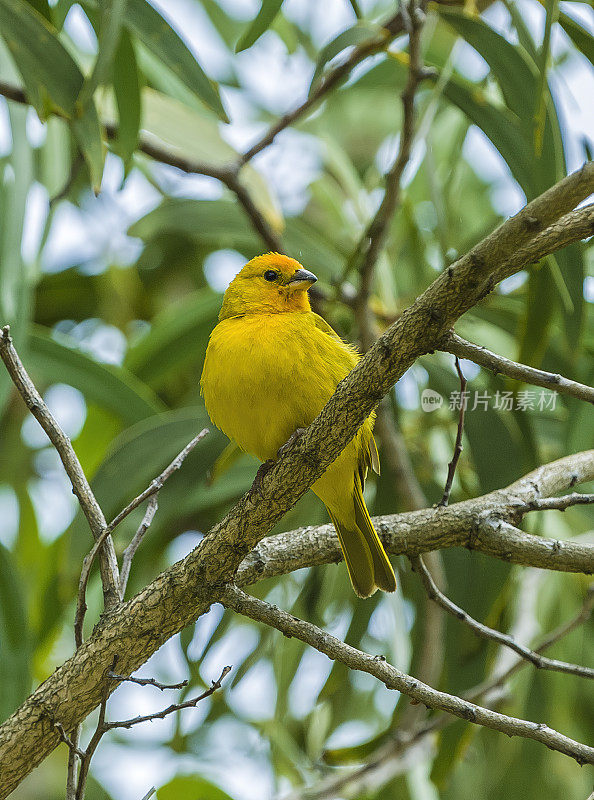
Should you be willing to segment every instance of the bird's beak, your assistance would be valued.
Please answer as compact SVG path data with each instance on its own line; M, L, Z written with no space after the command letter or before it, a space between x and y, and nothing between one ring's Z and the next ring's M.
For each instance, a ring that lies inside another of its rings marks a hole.
M317 281L317 277L309 271L302 268L295 272L288 284L289 287L294 289L302 287L304 284L308 284L307 288Z

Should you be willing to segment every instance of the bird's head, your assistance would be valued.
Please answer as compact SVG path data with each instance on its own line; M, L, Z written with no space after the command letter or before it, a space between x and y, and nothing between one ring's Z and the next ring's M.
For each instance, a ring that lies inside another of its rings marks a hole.
M246 264L233 280L226 290L221 311L219 315L220 320L239 315L279 313L290 311L310 311L310 306L307 291L317 279L315 275L307 270L296 260L281 254L271 252L254 258Z

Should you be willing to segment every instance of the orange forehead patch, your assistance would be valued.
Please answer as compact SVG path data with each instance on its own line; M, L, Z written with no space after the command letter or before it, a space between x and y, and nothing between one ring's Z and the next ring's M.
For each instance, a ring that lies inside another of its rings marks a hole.
M273 268L278 270L283 276L288 277L292 276L297 270L302 268L302 265L296 260L285 255L277 253L271 252L254 258L245 265L239 274L243 277L251 277L260 274L267 269Z

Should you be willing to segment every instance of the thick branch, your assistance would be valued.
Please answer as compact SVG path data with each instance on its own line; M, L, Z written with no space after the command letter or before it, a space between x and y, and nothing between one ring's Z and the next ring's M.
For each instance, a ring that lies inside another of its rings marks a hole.
M395 689L430 708L443 711L475 724L497 730L510 736L520 736L537 741L551 749L565 754L573 758L580 764L589 763L594 764L594 749L561 734L546 725L512 717L488 709L454 695L436 690L390 665L382 656L372 656L346 644L314 625L299 619L261 600L251 597L235 587L228 587L220 598L224 606L257 621L276 628L286 636L297 638L334 660L339 661L350 668L368 673L384 683L388 689Z
M482 519L498 520L504 523L518 523L524 514L533 509L533 504L583 482L594 480L594 450L590 450L544 465L508 487L477 498L437 509L428 509L374 518L374 524L388 552L413 557L434 550L456 547L468 547L492 556L497 542L501 557L517 564L571 571L566 555L568 545L576 546L581 559L579 572L594 572L594 544L551 540L527 534L512 528L508 549L500 540L505 537L499 532L492 538L488 529L478 536L477 530ZM333 563L341 560L341 551L332 525L323 525L316 527L307 527L263 539L241 564L236 576L236 582L243 586L268 578L275 577L303 567Z
M218 588L232 578L242 560L339 454L377 403L418 356L436 348L458 318L491 290L502 263L506 275L524 267L536 249L530 246L536 231L555 224L555 235L543 234L546 246L554 250L556 242L568 243L568 228L576 239L585 235L583 226L557 222L594 190L594 164L588 163L528 205L442 274L384 334L340 385L326 407L300 438L290 446L266 476L257 495L248 492L190 555L164 572L135 597L104 617L91 638L30 697L0 729L0 773L3 777L2 792L7 793L58 744L58 737L47 717L54 717L69 731L100 702L103 685L114 654L119 654L118 671L125 675L135 670L166 640L198 617L216 596ZM591 454L574 458L575 473L593 460ZM450 515L455 507L426 512L428 521L436 514ZM565 565L563 548L559 554L549 554L553 564ZM591 571L590 553L586 548L582 554ZM425 547L419 544L417 552L441 546Z
M551 373L512 361L502 356L495 354L483 347L465 340L451 331L440 345L440 349L459 357L467 359L492 371L496 374L500 373L519 381L551 389L556 391L594 404L594 388L568 379L559 374Z
M0 355L16 387L28 408L44 430L57 451L88 523L95 541L102 539L103 543L100 555L105 609L112 607L120 601L119 580L119 572L113 542L110 536L103 535L107 526L103 513L91 489L70 441L53 416L29 377L12 343L9 326L5 326L0 332Z

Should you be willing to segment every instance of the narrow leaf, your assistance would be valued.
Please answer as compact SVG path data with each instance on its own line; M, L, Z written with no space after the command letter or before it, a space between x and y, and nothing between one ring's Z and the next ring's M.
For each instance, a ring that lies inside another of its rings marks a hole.
M129 34L126 30L121 30L120 39L114 58L112 79L118 112L118 129L116 143L116 148L127 170L138 143L141 115L141 103L140 80L135 53Z
M238 53L252 46L257 40L272 24L282 5L283 0L262 0L261 8L245 33L241 37L236 46L235 52Z

